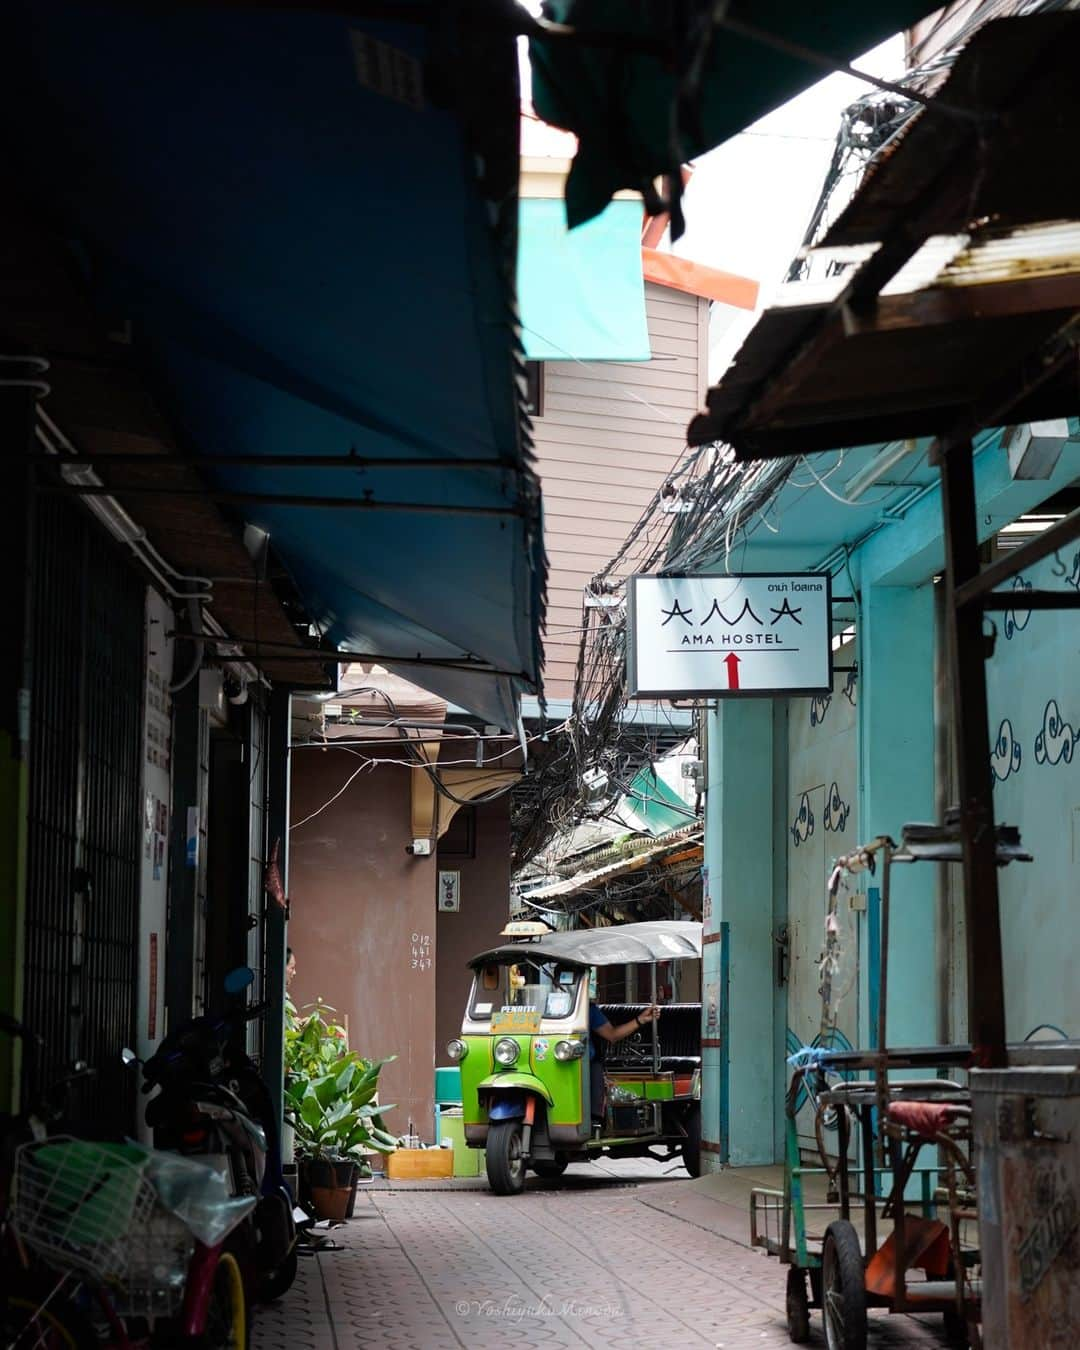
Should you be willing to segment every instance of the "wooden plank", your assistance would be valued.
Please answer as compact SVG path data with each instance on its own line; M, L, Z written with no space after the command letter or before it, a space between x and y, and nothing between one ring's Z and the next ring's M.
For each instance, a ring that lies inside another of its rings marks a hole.
M617 416L613 417L590 402L579 410L555 407L545 417L534 422L534 440L556 445L572 443L571 434L578 430L589 430L603 434L580 442L594 444L601 448L624 445L628 437L633 442L636 453L646 457L661 455L671 458L686 451L686 412L660 417L656 413L637 404L620 404ZM639 408L644 416L636 416Z
M560 463L543 462L540 467L541 482L544 492L561 490L566 494L579 494L596 497L604 495L613 483L634 493L633 500L640 500L643 505L653 497L666 475L622 469L615 465L598 465L576 461Z
M572 390L582 396L598 395L597 386L608 388L625 385L644 395L653 390L695 394L695 371L691 369L669 369L669 364L677 366L677 362L651 362L635 364L633 380L613 380L609 369L600 366L592 367L582 363L559 375L560 381L565 381L563 388Z
M661 392L658 398L619 386L608 386L600 392L587 391L583 395L580 389L556 387L545 398L545 419L559 413L576 414L577 419L587 416L602 416L614 420L642 421L655 426L668 428L685 439L687 420L691 414L688 401L684 395L671 397Z
M546 510L553 520L561 516L568 520L580 520L589 522L588 528L592 529L596 527L599 509L603 509L605 519L615 520L630 526L637 522L641 514L640 505L621 502L610 502L601 504L597 501L561 497L547 499Z
M980 1068L995 1067L1006 1064L1004 987L992 778L987 769L990 753L982 608L972 605L962 607L957 603L959 590L980 574L972 445L954 445L944 457L941 466L942 502L945 522L946 594L946 622L952 677L951 695L956 736L963 859L964 914L967 949L969 1035L975 1047L975 1062Z

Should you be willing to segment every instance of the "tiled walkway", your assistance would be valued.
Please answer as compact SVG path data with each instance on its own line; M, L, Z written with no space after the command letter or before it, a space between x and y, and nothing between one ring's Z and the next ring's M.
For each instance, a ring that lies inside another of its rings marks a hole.
M722 1347L733 1350L789 1344L784 1323L784 1270L775 1262L696 1221L706 1211L678 1200L693 1197L684 1173L637 1162L571 1167L560 1185L532 1180L521 1198L496 1198L480 1183L382 1185L360 1195L355 1219L332 1234L346 1249L302 1259L297 1284L282 1301L258 1312L252 1350L357 1350L361 1347L419 1350L453 1348L589 1346L649 1350L653 1347ZM873 1318L871 1348L944 1343L933 1320ZM819 1318L814 1313L814 1344L823 1345Z

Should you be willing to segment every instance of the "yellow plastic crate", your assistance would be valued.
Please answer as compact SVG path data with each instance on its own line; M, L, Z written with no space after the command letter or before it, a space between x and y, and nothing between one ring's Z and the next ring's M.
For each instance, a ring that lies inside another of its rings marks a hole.
M447 1179L453 1176L454 1154L452 1149L399 1149L386 1156L386 1176L392 1180L410 1180Z

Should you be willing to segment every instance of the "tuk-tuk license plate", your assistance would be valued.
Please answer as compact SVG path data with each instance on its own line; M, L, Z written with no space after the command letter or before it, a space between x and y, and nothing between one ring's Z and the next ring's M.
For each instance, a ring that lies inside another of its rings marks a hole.
M538 1032L541 1024L542 1014L539 1009L523 1009L502 1010L492 1013L490 1026L492 1033L533 1035Z

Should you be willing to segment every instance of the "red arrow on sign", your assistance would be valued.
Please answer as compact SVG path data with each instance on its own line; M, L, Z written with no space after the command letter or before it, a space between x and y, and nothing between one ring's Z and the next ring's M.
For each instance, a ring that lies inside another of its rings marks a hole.
M728 674L728 688L734 690L740 688L739 683L738 668L740 659L735 653L730 653L724 659Z

